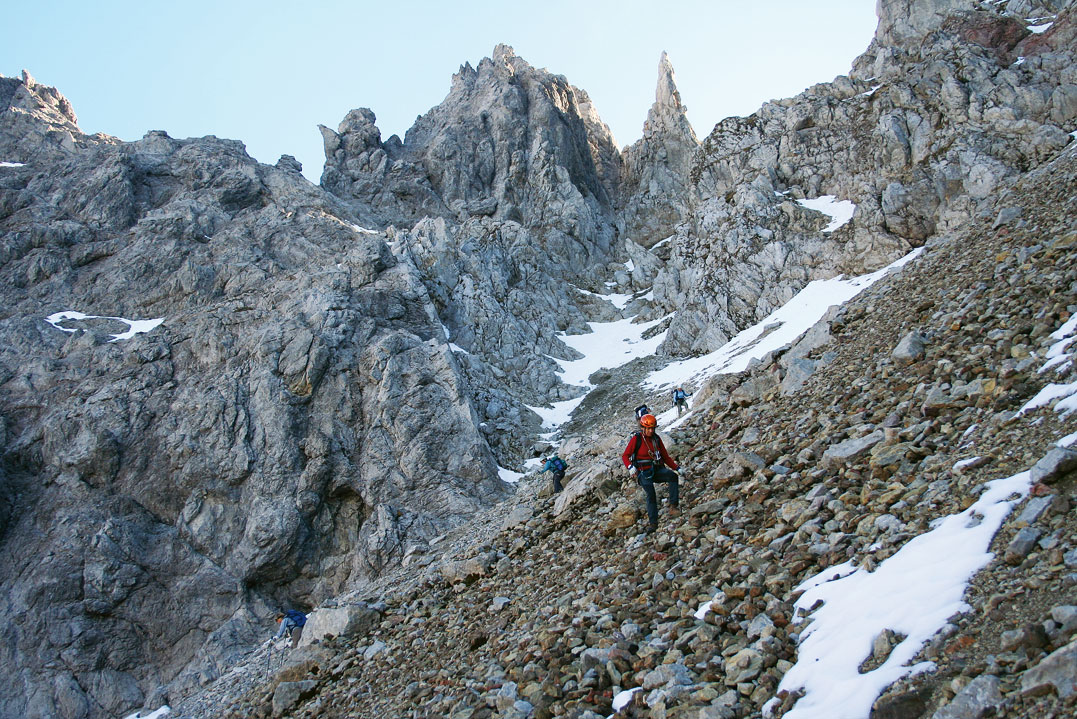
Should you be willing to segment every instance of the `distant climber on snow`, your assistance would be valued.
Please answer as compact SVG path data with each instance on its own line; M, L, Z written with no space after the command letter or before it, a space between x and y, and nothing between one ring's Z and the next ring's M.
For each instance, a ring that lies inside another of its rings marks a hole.
M683 413L689 409L687 402L687 398L689 395L682 387L678 386L673 392L673 402L674 406L678 411L678 417L680 417Z
M307 618L303 613L296 610L289 610L277 615L276 619L280 626L274 638L275 640L283 637L287 637L291 639L291 647L295 648L297 645Z
M639 419L640 430L632 434L622 456L623 464L635 475L637 482L643 489L646 495L648 519L648 534L657 530L658 519L657 498L654 483L667 483L669 488L670 517L679 515L679 477L675 470L679 468L678 464L668 453L661 438L656 432L657 421L653 414L645 414Z
M559 494L563 489L561 482L564 478L568 466L566 462L557 455L557 453L553 453L552 455L542 458L544 464L542 472L552 472L554 492Z

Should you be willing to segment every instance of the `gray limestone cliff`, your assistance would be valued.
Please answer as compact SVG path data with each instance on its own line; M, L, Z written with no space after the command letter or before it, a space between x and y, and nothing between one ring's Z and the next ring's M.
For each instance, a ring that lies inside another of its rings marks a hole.
M154 131L138 142L122 143L81 135L54 89L4 78L7 106L0 115L0 217L3 314L0 318L0 508L2 641L4 717L121 716L165 684L180 694L216 677L239 649L258 639L276 606L307 606L426 549L428 542L507 493L468 396L467 383L414 265L396 258L383 235L359 227L347 208L293 171L254 163L238 142L206 138L180 141ZM125 338L134 321L160 320L154 328Z
M357 215L391 227L395 251L415 263L470 380L473 400L490 442L507 456L521 456L528 434L515 431L526 426L534 435L540 428L539 418L526 407L572 398L583 390L562 384L553 357L571 359L575 354L556 337L560 331L585 332L587 320L620 318L613 307L579 291L601 292L618 259L614 214L622 173L622 157L586 93L570 85L565 78L531 66L502 44L476 67L461 66L444 101L417 120L402 142L395 136L382 143L370 109L351 110L336 131L322 127L327 159L321 182Z

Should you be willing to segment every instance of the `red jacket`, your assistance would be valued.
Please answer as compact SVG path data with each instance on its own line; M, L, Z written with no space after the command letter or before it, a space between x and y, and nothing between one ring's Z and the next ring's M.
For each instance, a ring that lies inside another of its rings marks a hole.
M640 432L632 435L622 456L622 460L626 467L631 468L631 459L634 451L636 455L636 465L643 469L649 468L655 460L660 458L662 463L674 470L678 469L678 465L668 453L661 438L656 433L649 439Z

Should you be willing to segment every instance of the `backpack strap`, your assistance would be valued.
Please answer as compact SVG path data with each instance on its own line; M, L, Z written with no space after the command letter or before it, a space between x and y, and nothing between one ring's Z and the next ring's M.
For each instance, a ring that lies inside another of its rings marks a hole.
M635 445L630 456L630 466L638 471L637 462L637 455L642 443L642 433L636 430L630 437L630 442L634 442Z
M664 448L664 444L656 431L652 436L652 450L653 456L648 460L653 464L657 465L662 463L659 447ZM636 446L631 456L631 463L634 468L636 464L638 451L642 447L643 437L641 432L638 431L632 434L637 439Z

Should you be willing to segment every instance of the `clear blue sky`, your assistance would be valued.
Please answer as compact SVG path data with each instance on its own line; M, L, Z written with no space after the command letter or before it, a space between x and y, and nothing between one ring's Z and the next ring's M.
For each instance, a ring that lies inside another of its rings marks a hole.
M701 139L724 117L751 114L766 100L785 97L849 71L852 60L868 46L876 27L875 0L648 0L547 0L543 2L398 0L390 2L227 0L162 3L121 0L16 0L3 10L5 32L0 47L0 74L17 77L25 67L39 82L54 86L71 100L83 130L134 140L157 128L179 138L213 135L244 141L251 156L270 165L286 152L302 161L305 175L317 182L324 158L318 123L335 128L351 108L369 107L376 113L383 138L406 132L415 119L445 98L453 75L465 61L475 65L503 41L531 64L562 75L587 92L622 147L638 139L654 94L661 51L668 51L689 117Z

